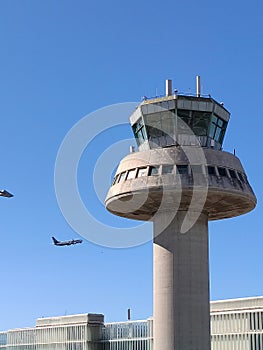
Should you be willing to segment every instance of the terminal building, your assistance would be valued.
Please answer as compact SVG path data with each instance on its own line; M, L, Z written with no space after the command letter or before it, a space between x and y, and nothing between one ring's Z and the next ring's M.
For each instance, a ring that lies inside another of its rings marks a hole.
M89 314L85 314L44 318L37 319L35 328L16 329L0 332L0 349L3 350L154 350L153 327L153 318L138 321L130 320L123 322L104 323L104 314ZM210 302L211 337L211 350L263 350L263 297L252 297L250 298L215 301Z

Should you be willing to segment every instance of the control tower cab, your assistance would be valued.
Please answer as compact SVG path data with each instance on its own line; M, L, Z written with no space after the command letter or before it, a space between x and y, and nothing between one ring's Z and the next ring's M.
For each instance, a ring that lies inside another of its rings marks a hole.
M208 221L228 218L244 214L252 210L256 204L256 199L240 160L233 154L222 150L223 142L229 120L230 114L223 104L219 103L209 96L200 96L200 78L197 77L197 96L182 95L172 91L171 80L166 81L166 97L145 99L136 109L130 117L130 121L138 147L138 152L131 152L120 163L105 202L108 210L114 214L131 219L152 221L154 230L154 350L210 350L209 287L208 258Z
M106 206L108 210L117 215L139 220L150 220L162 205L170 209L174 206L178 207L178 195L180 194L180 209L187 210L191 201L193 188L202 193L207 191L207 197L202 211L206 213L209 220L221 219L240 215L250 211L254 208L256 200L244 170L239 160L235 155L221 150L230 114L222 104L209 97L177 95L177 94L170 95L168 90L167 97L145 100L141 103L130 117L130 121L138 147L139 152L131 153L121 161L106 199ZM166 195L166 203L163 203L163 192L169 192L170 196ZM145 189L149 193L145 199ZM137 204L141 204L138 208Z

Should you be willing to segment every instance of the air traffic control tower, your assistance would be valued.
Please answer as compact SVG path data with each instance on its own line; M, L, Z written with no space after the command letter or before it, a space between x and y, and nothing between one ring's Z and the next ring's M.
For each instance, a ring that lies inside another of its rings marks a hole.
M210 350L210 344L208 230L208 221L229 218L244 214L252 210L256 204L256 199L240 161L234 154L221 150L230 114L221 102L219 103L209 96L205 97L200 95L200 79L198 76L196 96L182 95L172 90L171 81L166 80L166 97L145 99L136 109L130 117L130 121L138 146L138 151L130 153L120 162L112 185L106 197L106 208L114 214L131 219L153 221L154 272L154 350Z

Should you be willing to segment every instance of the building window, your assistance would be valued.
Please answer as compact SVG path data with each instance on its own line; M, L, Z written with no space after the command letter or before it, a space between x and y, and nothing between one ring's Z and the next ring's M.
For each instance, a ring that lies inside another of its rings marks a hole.
M133 130L136 140L138 146L139 146L145 141L147 137L146 136L146 132L144 124L142 118L140 118L137 123L136 123L132 126Z
M210 117L211 117L211 113L197 111L193 111L192 114L192 124L191 126L194 134L198 136L207 136L208 129Z
M179 123L178 127L179 133L182 132L187 131L189 127L193 132L196 136L207 136L208 132L210 119L211 117L211 113L207 112L195 111L191 111L179 109L177 111L177 115L183 122L184 123Z
M177 109L177 117L181 119L182 122L181 123L178 119L177 124L178 133L184 133L186 130L188 133L189 127L191 127L191 118L190 111L186 110Z
M142 167L144 168L139 168L137 177L147 176L148 174L148 168L146 167Z
M151 166L149 170L149 176L153 176L158 175L159 171L159 166Z
M231 178L236 179L237 177L237 176L234 170L230 169L229 168L229 173Z
M209 137L213 139L221 144L222 144L224 137L226 129L227 123L220 118L215 115L212 115L209 132Z
M112 185L114 185L118 182L119 174L117 174L114 178Z
M221 167L218 167L218 170L219 176L226 177L227 177L227 173L225 168Z
M239 180L242 182L245 182L244 178L242 174L243 173L237 172Z
M187 174L188 174L188 165L177 165L176 168L177 166L177 171L180 175Z
M163 165L162 168L162 174L169 174L173 172L174 166L172 165Z
M208 165L207 170L208 175L216 175L215 167L211 166L209 166Z
M127 180L132 179L134 179L136 176L137 169L132 169L128 171Z
M120 174L118 182L120 182L118 183L124 182L126 176L126 172L124 172Z

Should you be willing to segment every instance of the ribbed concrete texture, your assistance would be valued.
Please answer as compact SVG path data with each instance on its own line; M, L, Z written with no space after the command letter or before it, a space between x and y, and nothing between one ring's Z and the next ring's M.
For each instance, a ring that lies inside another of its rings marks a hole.
M209 297L208 244L208 219L205 214L201 214L199 218L192 228L184 234L180 233L180 229L186 212L179 211L170 223L171 217L167 212L158 214L154 222L154 234L160 231L159 227L165 224L166 222L167 226L162 233L154 237L154 350L210 350L210 330Z

